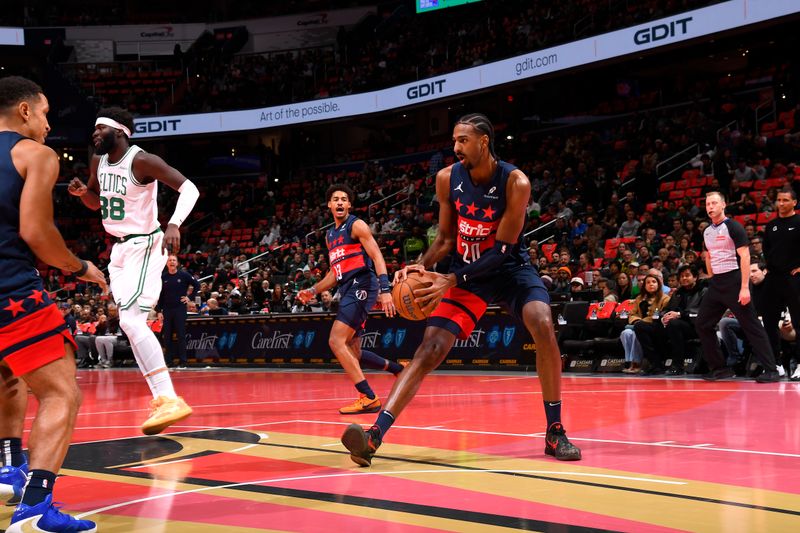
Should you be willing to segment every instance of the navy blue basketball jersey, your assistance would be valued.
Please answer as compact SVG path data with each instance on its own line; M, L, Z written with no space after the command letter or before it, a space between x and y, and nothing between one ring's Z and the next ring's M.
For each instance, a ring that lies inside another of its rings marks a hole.
M0 273L0 298L23 293L29 293L35 289L41 289L41 280L35 266L34 257L30 249L20 236L20 200L24 182L13 163L11 155L12 148L20 141L27 138L15 132L5 131L0 133Z
M359 274L366 271L374 271L373 264L360 242L351 236L353 224L359 219L351 213L341 226L329 229L326 234L326 242L329 253L329 263L335 274L338 282L342 284Z
M495 174L490 182L484 185L474 185L468 172L459 161L451 167L449 198L457 214L457 236L454 263L451 270L473 262L494 246L500 220L506 208L506 187L509 175L516 167L508 163L498 160ZM511 251L504 259L502 267L512 267L529 262L529 255L523 241L522 230Z

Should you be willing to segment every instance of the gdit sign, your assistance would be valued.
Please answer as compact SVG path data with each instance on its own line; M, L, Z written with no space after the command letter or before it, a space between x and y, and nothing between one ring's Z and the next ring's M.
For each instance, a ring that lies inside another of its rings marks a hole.
M685 35L688 31L688 23L693 20L692 16L680 19L667 23L659 24L639 30L634 35L634 42L638 45L642 45L652 43L680 35Z
M435 81L412 86L407 89L406 95L409 100L413 100L445 92L443 88L446 81L445 79Z

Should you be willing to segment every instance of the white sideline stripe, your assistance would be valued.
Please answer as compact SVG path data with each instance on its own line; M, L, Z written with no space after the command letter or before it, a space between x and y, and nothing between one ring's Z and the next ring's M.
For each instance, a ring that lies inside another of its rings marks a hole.
M642 393L684 393L731 392L748 393L753 392L774 393L774 389L761 388L745 389L736 388L732 389L701 389L623 389L562 391L562 396L573 394L619 394ZM352 396L344 397L304 399L290 400L276 400L257 402L228 403L192 405L193 409L246 406L304 403L335 402L352 400ZM455 393L433 394L419 394L414 398L447 398L460 397L505 396L542 395L542 391L520 391L516 392ZM143 411L149 411L149 406L138 409L114 410L110 411L79 412L77 416L87 416L103 414L133 413ZM800 386L789 391L800 392ZM34 417L27 417L26 420L33 420Z
M708 448L711 444L688 445L682 444L669 444L675 441L659 442L629 441L606 439L583 438L570 436L570 441L577 441L644 446L665 447L683 449L707 449L712 451L786 457L800 458L800 454L725 448ZM392 428L426 431L440 431L444 432L521 437L544 437L545 433L522 434L516 433L494 432L473 430L393 425ZM293 422L315 424L350 425L346 422L297 420Z
M510 470L506 469L496 470L447 469L432 469L428 470L415 470L384 472L353 472L257 480L227 484L211 487L203 487L141 498L107 506L75 515L78 519L131 505L167 498L171 498L183 495L244 486L297 481L363 476L389 476L423 474L490 474L494 473L531 474L558 476L601 478L671 485L684 485L688 483L659 479L577 472L542 470Z

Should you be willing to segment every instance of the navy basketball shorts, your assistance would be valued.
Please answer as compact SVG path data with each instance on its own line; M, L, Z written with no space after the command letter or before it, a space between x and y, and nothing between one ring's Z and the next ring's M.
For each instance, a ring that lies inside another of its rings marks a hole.
M488 306L493 303L499 305L518 320L522 321L522 309L529 301L539 301L549 305L550 299L546 288L534 268L529 263L515 267L503 268L489 275L448 290L440 303L428 319L428 325L442 328L462 339L468 338Z
M360 336L364 330L369 311L373 309L377 301L378 293L378 287L377 278L370 272L369 275L362 275L355 277L340 288L341 294L338 312L335 319L351 327L355 332L356 336Z

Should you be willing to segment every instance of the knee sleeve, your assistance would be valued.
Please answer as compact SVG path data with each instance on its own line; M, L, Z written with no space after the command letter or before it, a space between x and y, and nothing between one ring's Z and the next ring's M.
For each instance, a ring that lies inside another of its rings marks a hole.
M120 318L120 326L127 336L131 345L138 344L153 334L147 324L147 314L139 310L137 306L133 306L132 308L124 310L120 310L119 314Z

